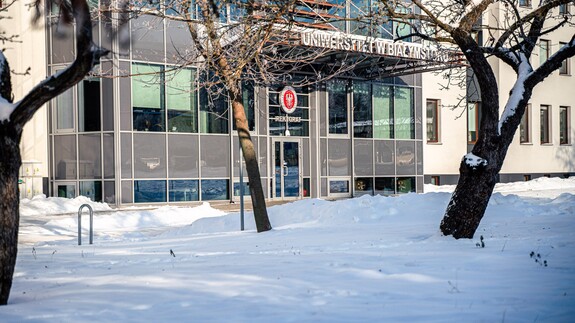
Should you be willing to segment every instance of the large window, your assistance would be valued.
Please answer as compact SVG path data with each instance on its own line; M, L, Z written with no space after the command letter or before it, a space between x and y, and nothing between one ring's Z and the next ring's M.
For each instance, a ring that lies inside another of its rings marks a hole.
M327 83L329 119L329 134L348 134L348 117L347 110L348 112L347 99L347 82L343 80L332 80Z
M383 139L389 139L394 138L394 115L392 98L393 98L393 86L386 86L379 84L374 84L373 88L374 120L374 138Z
M426 120L427 138L427 142L435 143L439 142L439 100L431 99L426 100Z
M220 179L218 180L201 180L201 199L205 201L208 200L225 200L229 199L229 180L225 179Z
M169 201L198 201L199 197L198 180L169 180Z
M546 144L550 143L550 106L546 105L541 105L540 110L540 143L542 144Z
M197 132L197 124L196 93L194 89L195 79L194 71L190 69L184 69L166 74L166 95L168 126L168 131L173 132Z
M134 202L138 203L166 202L166 180L135 180L134 183Z
M197 116L195 82L195 71L191 69L180 69L166 72L164 66L156 65L132 64L132 95L133 117L133 129L137 131L150 131L161 132L165 131L176 132L197 132Z
M74 128L74 107L73 103L74 97L74 87L66 91L57 97L55 101L56 128L58 131L65 130L72 131Z
M479 124L481 117L481 107L479 102L472 102L468 103L467 110L467 140L469 144L473 144L477 141L479 128Z
M372 98L371 83L365 82L356 82L353 86L353 109L354 131L354 136L361 138L372 138Z
M405 87L395 87L394 94L395 127L395 139L411 139L415 138L415 122L413 104L413 89Z
M101 131L101 118L100 113L101 109L100 88L100 79L88 79L81 82L79 88L79 121L78 126L80 132L84 132Z
M528 104L522 117L520 125L520 143L529 143L531 139L530 130L531 129L530 124L530 120L531 106L532 105Z
M397 87L378 84L373 84L366 82L356 82L353 86L353 117L354 137L358 138L399 139L415 139L415 127L413 89L406 87Z
M540 65L541 65L546 62L549 57L550 51L550 41L548 40L542 40L544 39L540 40L540 54L539 52L540 60Z
M562 106L559 109L559 118L560 144L569 144L569 117L570 113L569 108L570 107Z
M134 130L141 131L165 131L164 122L165 118L164 101L165 92L163 87L164 81L163 66L136 64L132 64L132 71L133 76L132 81L132 95L133 117L133 124Z
M202 87L200 90L200 133L218 133L223 134L228 133L228 116L229 112L228 105L228 98L225 90L222 85L218 84L208 87L210 88Z

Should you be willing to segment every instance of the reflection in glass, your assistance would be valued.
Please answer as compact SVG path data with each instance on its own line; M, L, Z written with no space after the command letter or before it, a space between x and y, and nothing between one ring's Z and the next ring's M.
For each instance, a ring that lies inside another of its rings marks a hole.
M198 180L169 180L169 201L198 201L199 197Z
M397 171L396 169L398 175L415 175L415 163L416 159L415 148L415 141L396 141L396 148L397 149L396 156L396 163Z
M83 135L78 135L79 151L79 169L78 173L80 179L88 179L101 178L101 141L100 134L87 134Z
M166 202L166 180L135 180L134 183L134 202L138 203Z
M374 192L375 195L391 195L395 194L395 181L393 177L377 177L375 178L374 187L375 191Z
M365 82L356 82L353 86L353 109L354 131L354 136L362 138L372 138L372 98L371 83Z
M141 134L134 134L133 141L134 145L133 149L134 155L134 177L139 178L166 178L166 151L165 136L163 135L139 133Z
M275 164L275 197L295 197L299 196L299 190L300 186L299 179L299 144L296 142L275 142L274 148Z
M55 179L77 179L76 154L76 144L74 135L67 135L65 136L54 136L54 162L56 166L56 170Z
M132 72L134 75L132 78L132 95L133 117L133 124L134 130L141 131L165 131L164 110L164 82L163 67L159 66L139 64L132 64Z
M372 194L373 192L373 178L369 177L365 177L361 178L356 178L355 181L355 191L356 193L365 194Z
M239 182L234 182L234 196L240 196L242 195L240 191L241 191L241 186ZM246 196L250 196L249 183L245 181L243 183L243 195Z
M415 177L398 177L397 180L397 193L405 193L414 192L416 191L415 182Z
M337 194L338 193L349 193L349 181L345 180L330 180L329 183L329 192Z
M102 202L102 182L100 181L81 181L80 184L80 195L83 196L90 198L93 201L98 202Z
M229 199L229 181L225 179L221 179L219 180L201 180L201 198L203 201L210 200L224 200Z
M394 99L395 113L396 139L414 139L415 137L414 115L413 102L413 89L404 87L395 87Z
M384 141L375 141L375 154L374 158L375 166L375 175L391 175L395 174L395 142L390 140Z
M66 91L57 97L56 100L57 129L73 129L74 127L73 99L73 89L75 88L71 88Z
M354 174L358 176L368 176L373 175L373 140L366 140L358 139L354 141L354 149L353 153L354 155Z
M200 91L200 131L203 133L228 133L228 100L223 88L214 86L209 89L202 87Z
M175 132L197 132L197 123L196 96L194 88L195 80L194 70L188 69L183 69L175 72L167 73L166 78L166 95L168 114L168 131Z
M57 195L58 197L67 198L75 198L75 185L58 185L57 188Z
M284 142L283 144L284 148L283 153L284 157L283 164L283 170L284 192L284 196L289 197L295 197L299 196L299 147L298 143L294 142Z
M347 113L348 109L347 104L347 82L343 80L332 80L327 82L328 100L329 122L329 134L348 134L348 126Z
M374 84L374 113L373 111L374 119L374 138L390 139L394 137L394 116L392 102L392 91L393 87L389 86L385 86L378 84Z
M230 138L227 136L210 136L204 135L200 137L200 144L201 150L200 154L201 158L200 162L201 168L201 176L204 178L226 178L230 176L230 164L229 160L230 146Z

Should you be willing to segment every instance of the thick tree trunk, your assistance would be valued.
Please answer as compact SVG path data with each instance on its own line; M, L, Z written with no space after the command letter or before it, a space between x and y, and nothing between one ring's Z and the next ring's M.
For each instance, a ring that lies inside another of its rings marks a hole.
M455 239L466 238L472 239L476 231L484 214L497 180L498 170L501 167L491 167L482 165L478 167L471 167L466 163L465 158L461 161L460 168L460 175L458 183L449 203L445 215L439 227L444 235L452 235Z
M21 161L19 145L20 137L21 133L6 121L4 125L0 124L0 214L0 305L6 305L8 301L16 262L17 255L19 220L19 200L18 177Z
M231 93L233 116L237 130L242 151L248 175L250 192L257 231L262 232L267 231L272 229L267 212L264 194L260 174L257 156L250 136L248 123L243 105L241 101L241 96L236 93Z

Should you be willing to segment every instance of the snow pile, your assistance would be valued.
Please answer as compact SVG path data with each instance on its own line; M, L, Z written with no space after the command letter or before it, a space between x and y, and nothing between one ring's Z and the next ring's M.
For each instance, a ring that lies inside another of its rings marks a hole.
M106 203L92 202L89 198L82 196L73 199L69 199L54 197L47 197L44 195L38 195L30 199L22 199L20 202L20 212L21 216L26 216L46 214L53 214L76 213L78 212L80 206L84 204L89 204L94 211L108 211L112 210Z
M308 199L268 208L274 230L256 235L251 213L246 212L246 232L239 231L239 213L224 214L206 203L194 208L162 207L155 210L112 210L96 213L94 245L77 245L75 214L36 214L22 216L18 260L9 305L0 308L1 322L187 322L464 322L518 322L571 322L575 314L575 184L572 179L544 179L524 183L504 184L494 195L474 239L457 240L440 235L439 224L451 195L447 192L402 195L397 197L368 196L331 202L318 199ZM58 209L49 203L63 206L75 200L43 198L45 210ZM535 187L539 198L529 197Z

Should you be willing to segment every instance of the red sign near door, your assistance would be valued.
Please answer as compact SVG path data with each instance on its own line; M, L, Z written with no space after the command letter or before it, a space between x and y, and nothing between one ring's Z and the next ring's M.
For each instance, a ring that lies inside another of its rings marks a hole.
M297 94L293 88L289 86L287 86L279 93L280 104L282 108L282 109L285 113L290 114L294 112L297 106Z

